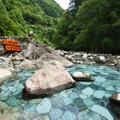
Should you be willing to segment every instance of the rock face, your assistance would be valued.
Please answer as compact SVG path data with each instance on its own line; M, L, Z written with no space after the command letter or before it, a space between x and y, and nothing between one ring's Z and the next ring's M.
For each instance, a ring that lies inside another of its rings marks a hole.
M55 50L43 44L37 43L37 41L36 40L32 40L32 42L28 44L27 50L26 48L24 51L24 56L29 59L39 59L37 58L42 59L40 60L44 63L45 62L49 62L52 61L50 60L55 61L53 60L58 61L65 67L69 67L73 65L73 63L60 56L61 55L57 54Z
M1 83L7 79L13 76L12 72L8 71L9 70L0 69L0 83Z
M77 81L93 81L94 80L90 74L89 73L79 72L75 72L70 75L74 78L72 79L75 79Z
M42 69L36 71L34 75L29 79L25 82L25 88L23 90L23 98L25 99L29 99L33 97L37 97L39 96L43 97L44 96L48 96L60 91L64 89L69 88L75 86L76 83L65 69L61 66L49 65L44 66Z

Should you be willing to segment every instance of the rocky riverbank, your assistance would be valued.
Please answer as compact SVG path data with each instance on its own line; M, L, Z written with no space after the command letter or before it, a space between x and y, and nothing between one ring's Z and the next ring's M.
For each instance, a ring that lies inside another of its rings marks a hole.
M2 110L6 109L8 114L10 109L7 104L14 106L19 106L20 109L29 110L35 111L36 109L38 113L49 113L52 106L51 101L52 103L53 97L50 101L48 98L43 99L36 107L36 102L32 107L32 104L20 99L21 91L24 87L23 91L26 98L31 97L31 98L35 95L40 95L44 93L46 95L55 93L64 89L69 88L74 86L76 82L72 79L68 72L63 70L65 69L60 66L69 67L75 64L100 64L109 65L115 67L120 68L120 56L114 56L110 54L98 54L79 52L68 52L61 50L55 50L43 44L38 43L33 38L31 41L23 39L19 41L21 46L22 51L18 53L17 52L13 53L6 53L3 47L0 51L1 56L0 57L0 82L1 82L12 77L14 73L18 74L18 78L14 83L8 82L7 86L4 83L1 87L2 90L1 95L2 100L6 100L6 103L1 102L2 106L0 110L0 113L4 113L7 112ZM104 97L103 101L108 99L111 95L113 90L119 92L119 86L117 86L118 78L113 83L110 81L107 82L106 78L111 75L115 71L109 72L113 69L109 68L110 69L106 70L104 66L103 68L97 67L93 73L93 71L89 74L79 72L75 72L72 77L74 78L82 78L81 75L91 80L91 75L92 73L96 75L96 79L94 82L84 83L85 82L79 83L78 81L78 86L66 92L59 92L62 95L61 99L59 94L55 100L56 100L59 105L58 101L62 99L63 108L71 103L75 104L79 107L80 105L81 110L90 105L92 111L96 113L96 111L103 116L109 119L113 119L113 118L106 109L106 104L103 108L99 105L94 104L97 100L86 98L89 96L95 97L100 100ZM34 69L36 70L35 74L31 73L32 77L28 79L28 71L25 73L24 69ZM100 112L99 110L107 112L107 115ZM117 76L119 72L115 72L113 76ZM49 105L49 109L45 109L46 104ZM92 69L87 66L84 68ZM63 115L62 118L65 116L65 120L67 115ZM93 86L96 90L94 92ZM23 71L22 75L20 71ZM47 65L49 67L44 67ZM115 79L113 77L111 80ZM105 71L107 71L106 73L104 74ZM22 85L25 83L25 86ZM48 64L54 65L52 66ZM21 81L23 82L21 85ZM99 90L96 88L100 88ZM73 114L71 111L71 115ZM105 77L100 76L106 76ZM106 92L109 91L109 93ZM28 108L31 107L31 109ZM64 80L63 78L64 75ZM54 95L55 96L58 94ZM83 104L82 102L83 99ZM10 111L13 112L15 111Z
M99 54L101 53L96 54L92 53L78 52L73 52L71 51L69 52L61 50L57 50L57 53L62 56L69 60L74 64L102 64L118 68L120 69L120 55L104 54Z
M1 42L0 46L0 67L1 69L5 69L14 73L15 71L16 73L16 68L23 69L39 69L43 67L44 65L49 64L57 65L65 67L69 67L75 64L101 64L108 65L114 67L116 67L120 69L120 55L103 54L99 54L80 52L69 52L61 50L55 50L43 44L38 43L36 40L29 38L30 39L24 38L26 39L21 38L19 40L18 38L21 48L21 52L10 53L10 52L8 53L5 51L3 46ZM1 40L2 42L2 39L1 38L0 42Z

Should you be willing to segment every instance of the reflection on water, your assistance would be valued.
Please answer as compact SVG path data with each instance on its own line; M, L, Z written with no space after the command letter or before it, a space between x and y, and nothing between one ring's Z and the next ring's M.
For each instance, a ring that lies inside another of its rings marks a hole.
M18 72L18 76L12 80L6 81L0 86L0 111L2 116L6 113L11 110L11 112L13 118L23 120L23 119L40 120L50 120L48 119L55 120L111 120L116 119L114 120L119 120L119 117L118 117L116 112L109 103L109 97L113 94L117 92L120 92L120 72L115 69L109 67L96 65L77 65L68 69L69 72L81 71L90 73L94 76L96 80L93 82L78 82L77 86L75 88L64 90L56 94L55 94L51 97L42 99L38 99L28 100L26 101L22 99L21 92L24 87L24 82L30 77L31 77L34 72L35 71L26 71Z

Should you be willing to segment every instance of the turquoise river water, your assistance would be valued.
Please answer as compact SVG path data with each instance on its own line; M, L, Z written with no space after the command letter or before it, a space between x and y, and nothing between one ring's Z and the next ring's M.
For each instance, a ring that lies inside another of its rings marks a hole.
M24 82L30 77L31 77L34 72L35 71L30 71L26 70L22 71L18 71L18 72L17 76L13 79L4 82L0 87L0 107L2 103L3 108L7 110L7 108L3 106L3 103L7 106L12 109L16 109L17 112L14 112L12 117L16 118L18 120L120 120L120 118L117 113L114 109L110 104L109 101L109 97L113 94L117 92L120 92L120 73L117 69L105 66L97 65L77 65L67 69L70 73L77 71L81 71L90 73L95 79L95 81L93 82L78 82L76 87L59 92L50 97L41 99L23 100L22 97L21 92L24 87ZM1 115L4 114L4 110L0 108ZM12 119L6 118L10 120Z

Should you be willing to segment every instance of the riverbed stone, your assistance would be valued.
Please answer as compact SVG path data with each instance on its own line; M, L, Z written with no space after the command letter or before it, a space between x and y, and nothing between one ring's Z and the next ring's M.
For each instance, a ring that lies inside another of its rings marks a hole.
M103 98L103 97L105 93L105 91L99 90L98 90L94 92L93 96L97 98L101 98L99 99Z
M44 98L39 104L36 109L38 113L45 114L45 113L49 113L51 109L52 103L51 105L51 101L47 98Z
M5 102L0 101L0 111L5 109L9 107L8 106Z
M64 97L68 97L69 95L64 91L60 92L60 96L61 95Z
M87 97L87 96L83 94L78 95L81 97L79 98L86 99Z
M37 105L35 104L28 104L24 106L24 110L28 112L35 112Z
M59 95L55 96L57 97L52 97L51 100L52 106L55 108L61 108L62 109L63 108L65 104L64 105L63 97Z
M102 83L106 81L106 79L102 77L95 77L97 82L98 82Z
M105 89L108 90L115 90L115 89L113 86L109 86Z
M99 105L93 105L91 110L103 116L109 120L114 120L113 116L111 115L107 109Z
M13 96L9 98L8 97L7 104L8 104L14 107L20 106L21 104L21 102Z
M17 91L16 90L16 87L12 86L8 86L8 89L13 92Z
M70 94L70 98L75 99L79 97L77 93L73 92Z
M63 98L63 99L65 106L70 104L73 103L73 99L69 98Z
M88 99L84 99L83 101L85 105L89 107L95 104L89 97Z
M30 102L28 103L33 104L37 104L41 102L43 100L41 99L33 99L28 101Z
M85 95L91 96L93 93L93 89L89 87L88 87L84 89L83 88L82 93Z
M78 120L106 120L108 119L103 119L99 114L88 109L89 110L84 110L80 112L78 116Z
M8 90L8 86L2 85L0 88L4 91Z
M56 120L62 116L63 112L62 110L57 108L57 109L50 110L52 111L49 113L51 120Z
M75 115L69 111L66 111L62 116L62 120L76 120L77 119Z

